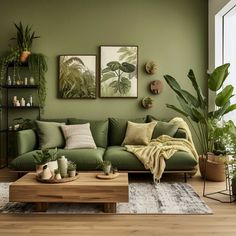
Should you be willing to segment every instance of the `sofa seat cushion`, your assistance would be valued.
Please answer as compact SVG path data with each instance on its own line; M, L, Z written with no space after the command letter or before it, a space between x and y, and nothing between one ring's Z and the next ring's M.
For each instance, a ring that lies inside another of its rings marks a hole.
M102 161L105 150L104 148L98 148L96 149L74 149L72 150L58 149L58 156L60 156L64 155L67 159L76 163L77 165L77 169L80 170L96 170L98 163ZM35 162L33 156L38 150L34 150L36 151L29 152L19 156L12 161L9 166L12 169L19 171L34 171L35 169Z
M141 170L145 170L144 166L143 165L134 154L131 153L126 151L126 148L121 146L109 146L105 152L104 156L104 160L108 160L112 162L113 167L115 167L119 170L134 170L132 171Z
M133 153L127 152L125 147L117 146L111 146L107 148L107 149L104 156L104 160L108 160L112 162L113 167L115 167L119 170L129 170L131 171L146 170L143 165ZM188 154L187 152L179 151L178 151L168 160L166 162L166 171L181 170L192 170L197 164L197 162L192 155Z

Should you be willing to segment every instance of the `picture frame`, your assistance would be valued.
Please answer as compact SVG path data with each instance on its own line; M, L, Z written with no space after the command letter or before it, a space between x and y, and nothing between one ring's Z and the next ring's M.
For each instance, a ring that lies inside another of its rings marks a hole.
M75 55L59 55L59 65L58 88L58 97L65 99L96 99L97 91L97 66L96 64L97 60L97 56L93 54L77 54Z
M100 98L138 98L138 46L134 45L134 46L123 45L119 46L114 46L100 45L100 68L99 72L100 74L99 79L100 77L99 84L99 94Z

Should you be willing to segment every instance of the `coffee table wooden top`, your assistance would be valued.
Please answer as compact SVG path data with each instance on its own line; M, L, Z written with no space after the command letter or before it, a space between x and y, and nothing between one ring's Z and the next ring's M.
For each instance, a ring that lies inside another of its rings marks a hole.
M97 173L79 173L80 177L76 180L71 182L54 184L42 183L37 181L34 173L29 173L27 174L10 185L9 196L9 201L28 202L101 202L106 203L113 202L128 202L128 173L120 173L118 177L114 179L106 180L97 179L96 177Z

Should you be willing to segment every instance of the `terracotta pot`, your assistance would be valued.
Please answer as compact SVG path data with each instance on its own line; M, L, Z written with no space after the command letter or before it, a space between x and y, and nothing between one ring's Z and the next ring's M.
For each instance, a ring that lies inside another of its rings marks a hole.
M31 53L30 51L22 51L20 57L20 62L24 63L25 62L26 62L28 58Z
M218 161L219 157L215 156L212 154L208 154L208 160L206 164L206 180L221 182L226 180L225 167L225 161L221 160ZM199 167L201 175L204 179L205 175L205 165L206 157L204 156L200 156L199 159Z

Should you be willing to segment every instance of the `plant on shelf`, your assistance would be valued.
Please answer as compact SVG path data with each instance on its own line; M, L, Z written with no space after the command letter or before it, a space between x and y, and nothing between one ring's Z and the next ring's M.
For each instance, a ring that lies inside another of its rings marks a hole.
M153 105L153 99L149 97L146 97L142 99L142 106L146 109L151 108Z
M17 118L13 119L13 126L16 127L14 126L20 127L16 130L19 130L32 129L34 125L32 120L28 119L25 119L21 117L19 118Z
M112 165L110 161L103 161L99 163L97 167L97 168L102 169L105 175L109 175L111 171L112 167Z
M228 75L228 69L231 64L225 64L218 67L209 75L208 80L208 86L211 91L215 92L215 102L216 108L213 112L208 112L207 100L198 84L193 71L191 69L187 75L191 82L196 93L196 97L189 92L181 88L178 82L174 78L169 75L163 76L168 84L177 95L178 100L180 105L180 108L173 105L167 104L167 107L172 109L176 111L187 118L192 127L195 134L201 146L203 154L208 155L208 153L212 147L211 143L215 141L208 135L211 135L211 131L209 131L210 126L207 125L212 121L221 121L223 116L228 113L236 109L236 104L231 104L230 100L233 96L233 85L227 85L222 89L223 84ZM203 156L201 156L200 161L200 166L201 168L201 159L204 162ZM222 92L217 93L220 89Z
M28 25L25 28L21 22L19 24L15 24L17 31L16 36L11 39L16 41L17 45L15 47L11 47L9 53L0 57L0 85L4 85L6 80L7 69L9 65L13 65L13 79L21 79L19 73L16 74L16 72L20 66L26 63L28 64L30 73L35 79L38 83L39 88L38 92L39 98L39 104L41 112L45 111L44 110L46 95L46 83L45 74L47 71L47 63L44 54L31 52L32 45L34 39L39 38L39 36L35 36L35 32L31 30L32 27ZM0 96L2 93L0 89ZM27 56L24 58L25 54Z
M32 32L31 30L32 26L27 25L26 27L23 26L21 22L17 25L18 24L14 24L17 30L17 32L16 37L13 37L12 40L16 40L18 47L20 51L20 59L19 57L20 62L26 62L26 61L28 57L31 53L32 44L34 39L39 38L39 36L35 36L35 32Z

